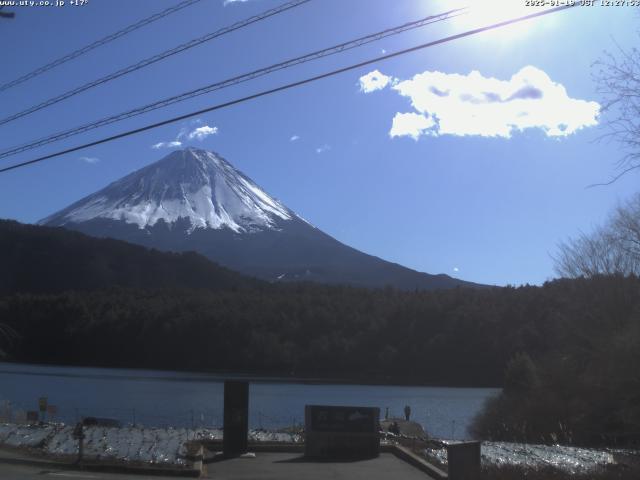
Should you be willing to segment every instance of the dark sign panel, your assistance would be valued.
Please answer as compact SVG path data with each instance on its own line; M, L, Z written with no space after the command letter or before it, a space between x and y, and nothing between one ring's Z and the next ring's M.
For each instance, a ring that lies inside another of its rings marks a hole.
M481 468L481 442L465 442L463 443L447 445L448 457L448 464L449 480L479 480Z
M379 453L380 442L379 435L379 409L370 407L332 406L307 406L305 408L305 425L306 429L305 450L305 456L320 458L344 457L361 458L376 457Z
M321 432L351 432L356 433L377 432L379 411L377 408L363 407L346 407L324 406L309 406L311 418L311 430Z
M224 381L224 414L223 437L223 450L225 455L230 456L246 453L248 446L248 424L249 386L248 382L240 381Z

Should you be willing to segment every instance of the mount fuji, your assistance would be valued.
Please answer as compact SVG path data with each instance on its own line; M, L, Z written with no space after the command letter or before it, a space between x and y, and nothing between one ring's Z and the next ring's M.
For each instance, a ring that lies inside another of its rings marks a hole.
M371 287L392 286L403 289L434 289L475 285L442 274L434 275L418 272L364 253L341 243L310 224L262 189L218 154L193 148L172 152L157 162L132 173L112 183L103 189L38 222L42 225L63 227L99 237L110 237L166 251L196 251L216 262L237 271L271 281L289 281L300 280Z

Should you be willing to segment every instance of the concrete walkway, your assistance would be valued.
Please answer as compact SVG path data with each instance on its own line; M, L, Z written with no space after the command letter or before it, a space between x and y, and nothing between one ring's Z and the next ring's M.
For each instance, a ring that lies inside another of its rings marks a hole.
M371 459L348 461L311 461L304 458L301 453L283 453L257 452L254 458L243 458L225 459L206 464L201 478L228 480L300 480L323 480L327 479L342 480L434 480L429 475L391 453L381 453L379 457ZM168 472L149 475L145 472L136 473L132 472L112 473L107 471L83 470L44 459L39 459L14 451L0 450L0 479L33 480L43 480L49 478L87 480L117 480L134 479L141 480L165 478L184 478L184 476L175 476Z
M256 458L238 458L218 461L206 465L204 478L231 480L262 480L287 479L324 480L328 479L343 480L387 480L391 479L404 480L430 480L429 476L390 453L382 453L378 458L355 461L333 461L321 462L305 460L300 454L288 453L256 453Z
M155 475L121 474L87 471L73 470L69 470L62 468L44 468L32 465L20 465L0 463L0 478L3 480L108 480L145 480L180 479L184 480L184 477L162 477Z

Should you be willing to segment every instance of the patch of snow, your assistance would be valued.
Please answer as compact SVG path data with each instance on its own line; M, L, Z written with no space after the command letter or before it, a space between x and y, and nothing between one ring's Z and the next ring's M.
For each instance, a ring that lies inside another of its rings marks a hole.
M501 442L482 442L481 447L482 464L486 465L501 466L505 465L526 467L536 469L551 467L571 474L584 473L615 463L613 454L607 450L591 449L557 445L544 445ZM427 449L425 452L428 457L434 458L443 464L447 465L447 450L443 449Z
M221 429L152 428L134 427L113 428L94 426L84 428L84 457L90 459L108 459L171 465L172 466L186 466L187 443L200 440L222 440L223 434ZM73 438L73 427L62 424L34 425L0 424L0 445L8 445L14 447L28 447L41 449L44 453L56 455L78 455L78 441ZM296 434L283 433L260 430L249 431L249 441L290 442L301 442L301 437Z

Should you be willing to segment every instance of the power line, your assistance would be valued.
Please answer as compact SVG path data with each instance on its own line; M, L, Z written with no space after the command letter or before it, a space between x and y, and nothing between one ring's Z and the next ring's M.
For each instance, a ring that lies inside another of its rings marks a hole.
M4 158L83 133L101 127L196 97L201 95L242 83L288 68L322 58L333 55L374 42L384 38L435 23L448 20L462 14L466 9L456 9L440 14L431 16L349 41L275 64L247 73L214 83L115 115L58 133L0 152L0 159Z
M577 4L557 7L478 28L395 52L364 61L301 80L283 85L267 90L185 114L114 135L108 137L37 158L6 167L0 169L0 173L2 173L70 153L123 138L213 111L218 110L307 84L379 62L424 49L516 23L539 17L575 7Z
M94 49L106 44L134 31L203 0L186 0L174 6L168 8L149 17L145 18L103 38L63 56L20 77L4 84L0 86L0 92L4 91L18 85L60 65L78 57Z
M64 93L17 113L4 118L0 120L0 126L53 105L90 89L138 70L177 54L234 31L240 29L311 1L312 0L293 0L274 8L266 11L210 33L140 61L136 63L105 76L70 90Z
M5 18L12 19L15 17L15 13L13 12L4 12L0 11L0 19L1 18ZM0 10L1 10L5 7L0 7Z

